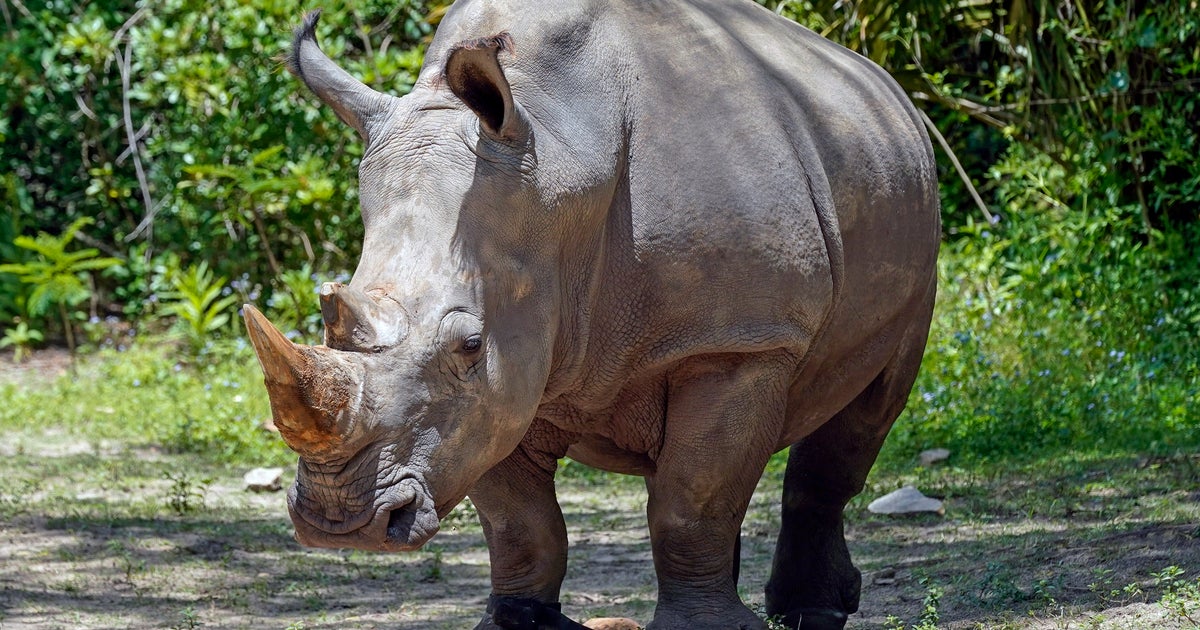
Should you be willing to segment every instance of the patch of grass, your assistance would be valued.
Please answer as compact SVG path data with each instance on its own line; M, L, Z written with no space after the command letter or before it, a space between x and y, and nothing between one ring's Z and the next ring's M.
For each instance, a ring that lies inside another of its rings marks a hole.
M1112 274L1114 278L1094 279L1083 260L1068 269L1052 265L1060 277L1038 284L1010 265L1025 264L1026 252L1011 253L1019 245L983 230L963 235L941 255L939 300L922 369L906 408L883 449L879 463L893 471L909 466L918 451L936 447L949 448L957 462L998 463L1045 460L1065 454L1166 455L1200 449L1200 435L1194 419L1200 416L1200 338L1192 306L1178 301L1165 286L1153 281L1153 264L1094 268L1097 274ZM1070 295L1062 295L1073 280L1079 288ZM1144 251L1140 260L1154 260Z
M78 376L62 376L47 387L27 388L14 383L0 384L0 431L23 443L45 445L48 430L67 439L94 441L112 440L167 452L200 454L211 461L263 465L282 465L296 461L276 435L262 428L271 415L259 368L251 350L242 343L231 344L201 360L190 362L169 344L146 340L125 351L101 350L80 367Z

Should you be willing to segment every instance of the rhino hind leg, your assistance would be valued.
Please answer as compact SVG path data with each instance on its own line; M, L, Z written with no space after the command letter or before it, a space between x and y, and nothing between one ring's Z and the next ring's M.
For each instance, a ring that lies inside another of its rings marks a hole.
M858 610L862 576L852 563L844 538L843 511L848 501L863 490L865 479L892 424L902 411L919 366L926 336L914 334L902 345L892 361L861 394L820 429L792 446L784 479L781 527L770 578L766 586L767 615L782 618L787 627L803 630L842 630L849 615Z

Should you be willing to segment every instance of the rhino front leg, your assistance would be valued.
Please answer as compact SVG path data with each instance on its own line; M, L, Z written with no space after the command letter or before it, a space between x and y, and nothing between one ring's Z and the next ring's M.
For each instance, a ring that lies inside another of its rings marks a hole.
M669 375L666 431L654 474L647 477L649 493L648 516L660 595L650 630L763 629L767 626L742 603L736 591L736 556L741 523L758 480L771 453L783 422L786 384L793 365L786 356L727 355L694 360Z
M512 454L485 474L468 493L479 513L490 554L492 590L486 614L475 630L582 630L583 626L568 619L558 612L559 591L565 574L567 555L567 538L564 520L556 497L553 479L557 460L567 449L567 437L546 423L535 420L526 437Z

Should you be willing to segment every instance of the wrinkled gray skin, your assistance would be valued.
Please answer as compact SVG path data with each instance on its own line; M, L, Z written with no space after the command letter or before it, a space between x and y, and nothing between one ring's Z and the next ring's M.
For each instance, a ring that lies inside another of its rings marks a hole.
M291 69L366 140L360 175L365 252L349 286L329 285L322 292L327 347L292 347L250 307L248 321L283 436L302 458L288 501L298 540L308 546L414 550L435 534L440 519L467 495L478 508L490 550L493 593L556 603L567 562L567 538L553 483L556 460L565 455L601 469L644 476L649 490L648 516L659 589L654 630L764 628L736 596L737 535L753 489L771 453L793 445L785 481L782 530L767 595L768 611L804 628L839 628L858 605L859 578L842 539L842 508L857 493L911 387L925 343L934 297L939 225L934 159L918 116L896 84L874 64L745 0L458 0L440 26L414 90L402 99L373 92L342 71L316 48L313 15L298 32ZM479 628L499 627L486 615Z

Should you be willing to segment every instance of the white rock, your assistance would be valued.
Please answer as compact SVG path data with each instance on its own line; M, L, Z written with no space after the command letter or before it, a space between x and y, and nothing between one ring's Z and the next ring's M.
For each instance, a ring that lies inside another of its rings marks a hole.
M282 487L282 480L283 468L256 468L246 473L243 477L246 490L256 492L272 492L279 491Z
M888 494L873 501L868 505L868 510L873 513L884 514L933 513L944 514L944 507L942 501L928 497L912 486L906 486L900 489Z
M948 449L942 448L936 448L923 451L919 456L921 466L930 467L937 463L948 459L951 453Z

